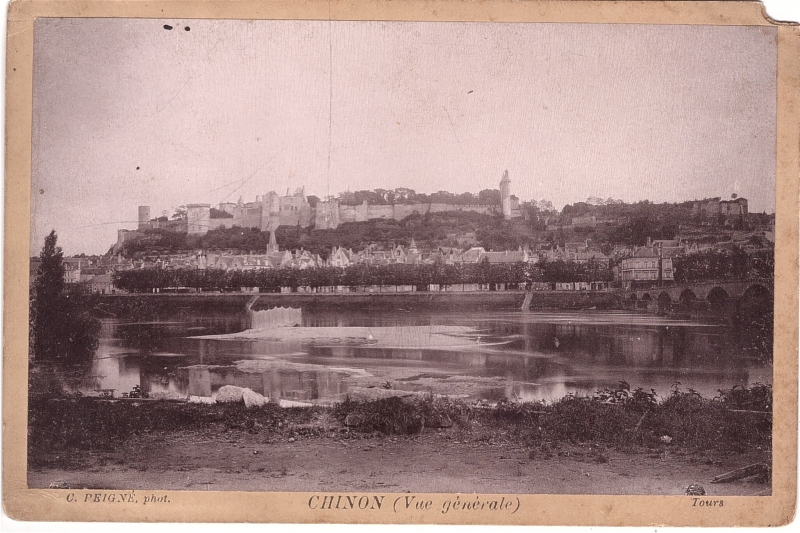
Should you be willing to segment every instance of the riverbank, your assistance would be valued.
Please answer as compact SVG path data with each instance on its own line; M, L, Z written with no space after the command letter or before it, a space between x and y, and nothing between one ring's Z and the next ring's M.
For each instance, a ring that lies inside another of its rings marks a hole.
M553 403L499 404L493 407L440 397L414 395L367 401L346 401L329 407L281 408L274 404L248 409L241 403L208 405L158 401L104 400L33 397L29 407L29 486L33 488L60 487L68 488L211 490L536 493L590 494L682 494L689 484L700 483L709 495L768 495L771 487L764 473L727 484L710 484L714 476L752 464L771 464L771 414L752 402L758 395L712 401L690 393L678 393L658 401L643 392L619 390L606 397L580 398L568 397ZM752 409L734 409L749 401Z
M278 307L292 307L304 309L374 309L407 311L470 309L474 311L520 310L525 299L526 292L521 290L503 291L439 292L323 293L194 293L172 294L158 293L99 295L95 311L101 316L125 318L129 317L156 316L184 311L239 310L243 312L249 300L256 295L260 296L253 306L254 311ZM573 291L532 291L530 309L622 309L622 303L617 293L607 292Z
M244 310L250 299L258 295L252 309L256 311L276 307L291 307L304 309L353 309L418 310L451 309L466 306L475 310L519 310L525 297L524 291L480 291L474 292L343 293L209 293L102 295L99 299L101 309L121 317L136 316L143 312L166 314L185 309L208 310Z

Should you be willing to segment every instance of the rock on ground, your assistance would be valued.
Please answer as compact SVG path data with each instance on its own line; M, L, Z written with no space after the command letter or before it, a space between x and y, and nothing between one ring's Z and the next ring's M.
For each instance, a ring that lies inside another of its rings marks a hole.
M165 391L150 392L148 397L152 399L173 400L187 400L187 395L171 390Z
M216 396L216 400L218 403L239 402L243 402L243 395L245 390L250 390L245 388L229 385L225 385L218 390Z
M269 399L260 394L255 392L251 389L229 385L225 385L218 390L216 394L216 402L221 403L232 403L243 402L249 408L262 406L269 403Z
M242 397L244 402L247 408L264 406L265 404L269 403L269 399L260 394L255 392L248 388L243 389Z
M314 404L307 402L303 402L290 400L280 399L278 403L280 407L284 408L289 407L310 407Z
M214 404L216 403L215 399L211 397L193 396L189 396L188 401L189 403L206 404Z

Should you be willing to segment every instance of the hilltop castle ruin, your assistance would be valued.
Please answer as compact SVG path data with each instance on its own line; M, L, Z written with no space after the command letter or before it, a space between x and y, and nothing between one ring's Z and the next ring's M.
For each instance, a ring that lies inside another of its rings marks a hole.
M342 205L338 200L320 201L312 206L301 188L293 194L279 195L273 191L257 197L254 202L223 202L213 209L210 204L186 204L186 217L179 220L168 220L164 217L152 219L149 206L139 206L137 230L119 230L117 246L136 236L138 232L159 228L196 235L203 235L214 229L237 226L273 232L279 226L297 226L306 227L314 225L316 229L336 229L341 223L364 221L375 219L390 219L401 220L410 215L454 211L468 211L489 214L502 213L506 220L521 216L518 199L510 193L510 178L506 169L500 182L501 201L500 205L467 205L440 203L428 203L373 205L365 201L359 205Z

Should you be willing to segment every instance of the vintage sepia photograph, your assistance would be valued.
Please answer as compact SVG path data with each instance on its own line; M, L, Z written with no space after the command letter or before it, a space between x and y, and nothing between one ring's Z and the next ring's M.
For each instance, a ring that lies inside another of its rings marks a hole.
M74 18L36 17L32 38L26 480L29 489L57 489L55 498L107 498L166 507L171 491L301 493L308 511L370 510L400 505L426 512L424 499L397 494L462 494L435 505L442 519L464 520L466 510L513 513L521 495L684 496L688 506L722 506L730 496L772 497L778 147L778 28L773 25L650 24L204 18Z

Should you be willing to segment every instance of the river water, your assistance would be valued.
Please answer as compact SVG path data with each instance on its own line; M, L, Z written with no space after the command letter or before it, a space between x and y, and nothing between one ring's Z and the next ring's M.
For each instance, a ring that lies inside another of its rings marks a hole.
M713 398L720 388L772 382L772 366L747 352L748 341L727 325L662 318L646 314L613 311L485 312L314 310L302 311L303 327L389 327L411 332L418 326L466 326L472 333L465 345L428 347L424 345L390 347L341 345L341 339L314 343L273 341L197 339L192 336L239 332L247 328L245 313L182 312L158 321L138 322L104 319L99 346L91 370L76 387L87 395L101 389L113 389L116 397L140 384L143 391L178 396L213 396L222 385L246 386L273 399L318 402L337 401L361 391L384 389L433 392L496 401L504 397L521 400L554 400L569 394L590 395L600 389L616 387L620 381L667 396L675 385Z

